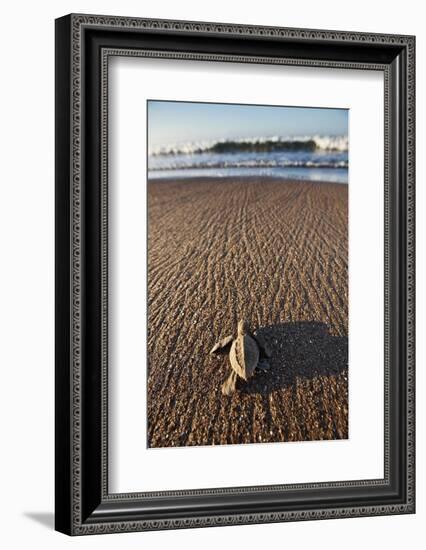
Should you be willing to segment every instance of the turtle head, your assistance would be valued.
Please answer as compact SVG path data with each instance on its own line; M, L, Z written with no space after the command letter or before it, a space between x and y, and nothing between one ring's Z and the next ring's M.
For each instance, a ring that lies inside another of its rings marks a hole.
M247 322L243 320L240 320L238 323L238 334L240 335L245 333L249 331L249 328Z

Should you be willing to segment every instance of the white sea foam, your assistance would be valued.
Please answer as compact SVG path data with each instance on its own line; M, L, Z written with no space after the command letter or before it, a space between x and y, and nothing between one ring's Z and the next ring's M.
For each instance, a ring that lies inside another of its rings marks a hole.
M177 170L184 169L188 170L195 169L211 169L248 168L327 168L331 169L335 168L348 169L348 160L323 161L317 160L296 161L286 160L252 160L222 161L208 161L198 162L182 161L180 158L180 161L173 161L162 163L156 166L150 165L150 171L173 170Z

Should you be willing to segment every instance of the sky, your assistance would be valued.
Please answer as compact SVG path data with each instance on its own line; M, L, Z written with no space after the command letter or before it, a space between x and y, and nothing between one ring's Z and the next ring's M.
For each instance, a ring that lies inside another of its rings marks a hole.
M149 143L153 147L186 142L207 141L219 139L234 139L251 137L324 135L333 136L337 135L343 136L348 134L348 109L331 109L319 108L262 106L230 104L163 101L148 100L148 121Z

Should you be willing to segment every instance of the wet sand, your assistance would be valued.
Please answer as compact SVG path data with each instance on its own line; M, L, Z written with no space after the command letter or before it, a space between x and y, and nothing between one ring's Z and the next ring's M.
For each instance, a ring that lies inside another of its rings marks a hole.
M348 438L348 232L348 186L340 184L279 181L272 178L196 178L185 180L150 180L148 188L148 446L156 447L341 439ZM230 369L227 356L211 356L208 352L217 340L235 332L239 318L247 319L252 328L260 331L272 350L271 371L258 374L248 382L238 381L236 393L229 397L221 395L221 386Z

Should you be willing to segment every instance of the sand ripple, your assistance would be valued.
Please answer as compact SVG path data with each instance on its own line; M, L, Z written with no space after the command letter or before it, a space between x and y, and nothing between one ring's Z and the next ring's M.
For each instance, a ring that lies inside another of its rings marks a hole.
M348 281L347 186L339 184L284 182L273 179L201 179L151 182L148 186L149 222L148 309L148 444L153 447L331 439L348 438L348 372L347 368L348 300ZM271 371L259 375L247 384L239 383L237 392L231 397L222 396L220 389L229 369L226 357L217 358L207 354L216 340L234 332L239 318L245 318L253 328L259 327L272 349Z

